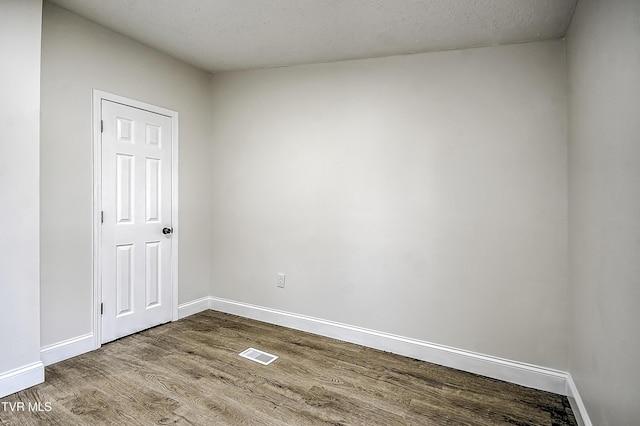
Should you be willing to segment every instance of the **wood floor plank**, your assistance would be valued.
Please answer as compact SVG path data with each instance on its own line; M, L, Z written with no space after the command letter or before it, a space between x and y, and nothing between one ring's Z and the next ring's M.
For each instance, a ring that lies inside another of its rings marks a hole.
M0 425L151 425L155 424L208 425L466 425L481 426L504 425L577 426L566 397L519 386L364 347L218 312L206 311L175 322L154 328L105 345L98 350L46 367L46 383L2 398L0 402L29 404L52 409L15 411L0 409ZM247 347L254 347L280 356L274 363L264 366L238 356Z

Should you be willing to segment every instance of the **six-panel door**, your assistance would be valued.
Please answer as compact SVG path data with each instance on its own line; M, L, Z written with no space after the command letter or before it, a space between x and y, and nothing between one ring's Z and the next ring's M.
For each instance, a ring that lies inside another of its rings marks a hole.
M171 291L171 234L163 234L163 228L171 228L171 170L172 136L171 121L169 117L118 103L102 100L102 199L103 221L101 226L102 240L102 289L104 309L102 320L102 343L106 342L172 320Z

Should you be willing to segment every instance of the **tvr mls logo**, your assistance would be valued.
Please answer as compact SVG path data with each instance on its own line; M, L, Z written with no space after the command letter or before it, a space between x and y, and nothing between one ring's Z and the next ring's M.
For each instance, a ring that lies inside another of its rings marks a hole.
M51 402L31 402L25 403L21 401L16 402L1 402L3 411L18 412L48 412L52 411L52 406Z

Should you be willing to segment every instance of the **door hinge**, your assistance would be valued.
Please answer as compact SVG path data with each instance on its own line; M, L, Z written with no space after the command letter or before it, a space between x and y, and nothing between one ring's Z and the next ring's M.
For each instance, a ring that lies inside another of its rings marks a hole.
M104 311L104 305L105 304L101 303L100 308L100 314L103 315Z
M101 133L103 133L104 129L104 124L103 120L101 120L101 124L100 125L101 129Z
M104 223L104 211L101 211L100 218L101 216L101 224Z

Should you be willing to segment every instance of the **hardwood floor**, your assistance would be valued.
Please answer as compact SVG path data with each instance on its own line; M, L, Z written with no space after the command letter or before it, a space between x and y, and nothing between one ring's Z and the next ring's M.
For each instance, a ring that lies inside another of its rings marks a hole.
M577 425L566 397L519 386L355 345L213 311L206 311L187 318L133 335L105 345L99 350L47 367L45 383L0 399L0 425L163 425L167 424L198 425L556 425ZM237 355L249 346L280 356L274 363L264 366ZM24 410L17 410L19 401L24 403Z

